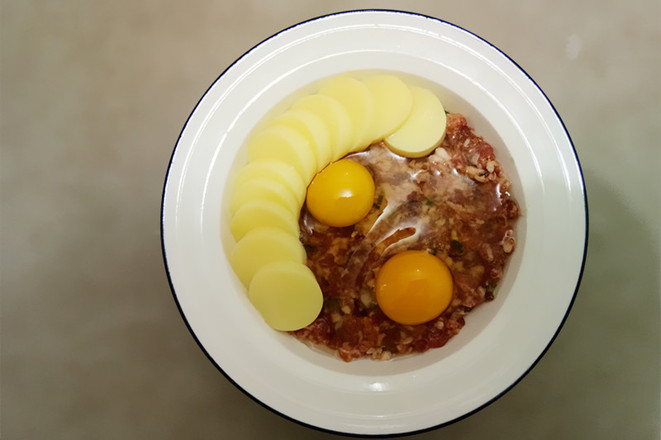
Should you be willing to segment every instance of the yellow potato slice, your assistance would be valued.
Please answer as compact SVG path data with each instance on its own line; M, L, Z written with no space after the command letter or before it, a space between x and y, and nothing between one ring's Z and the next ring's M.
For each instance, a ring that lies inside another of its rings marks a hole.
M295 129L307 139L309 144L315 155L318 169L330 162L332 155L332 149L330 141L330 136L325 124L322 119L310 110L300 109L291 109L270 121L269 126L275 126L280 125L289 127Z
M297 131L292 128L284 126L272 126L259 131L249 140L248 147L248 155L249 161L276 160L280 160L291 164L299 173L305 182L309 182L317 170L316 158L306 138Z
M381 140L393 133L402 125L409 115L411 111L413 100L412 94L409 88L401 79L396 76L388 74L370 76L363 80L371 93L374 105L374 115L372 127L372 141L376 141Z
M263 266L254 276L249 287L249 299L262 316L265 322L274 329L282 331L292 331L300 329L312 323L320 313L323 303L323 295L312 271L304 264L291 261L280 261Z
M231 215L234 216L240 208L246 203L258 200L268 200L279 204L298 217L302 205L297 200L288 188L283 183L266 178L256 178L247 181L240 185L234 187L230 198L230 202L229 206Z
M253 179L270 179L283 184L288 188L295 197L301 207L306 196L307 184L296 170L293 165L279 160L262 160L264 161L252 162L247 164L239 170L234 179L234 186L238 187Z
M403 156L413 158L422 157L430 153L443 141L446 130L446 115L442 104L435 94L429 90L422 87L410 86L413 99L411 112L401 127L385 139L387 146L394 152Z
M257 228L270 226L275 228L284 230L292 235L299 235L299 229L298 218L288 209L279 203L274 201L263 199L257 199L243 204L239 207L230 222L230 230L235 240L239 241L250 231Z
M294 110L306 110L310 111L319 117L326 125L330 138L332 153L331 161L336 160L345 155L353 145L353 130L349 116L340 103L335 99L325 95L314 94L305 96L297 100L291 107ZM323 167L325 164L320 163L318 167Z
M298 234L294 235L283 230L272 227L259 227L248 232L235 246L230 257L231 266L242 283L248 288L255 273L267 264L278 261L288 261L303 264L306 258L306 254L303 246L299 239Z
M349 151L359 151L367 147L372 142L371 135L372 137L371 128L374 115L374 108L371 94L367 86L360 80L344 75L335 76L323 83L319 91L320 94L329 96L334 98L342 105L349 116L353 127L353 143Z

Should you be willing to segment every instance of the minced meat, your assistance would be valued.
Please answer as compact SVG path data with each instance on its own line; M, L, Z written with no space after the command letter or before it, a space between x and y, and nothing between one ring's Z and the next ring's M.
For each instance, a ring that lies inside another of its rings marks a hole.
M369 214L355 225L342 228L329 227L317 221L303 208L300 218L301 239L307 252L307 263L314 273L324 294L324 306L318 318L310 325L293 333L299 340L333 349L345 361L366 356L376 359L389 359L395 355L419 352L442 346L464 326L464 316L475 307L494 298L494 289L502 278L506 263L516 244L514 227L520 208L509 192L511 185L495 155L492 146L473 132L461 114L448 114L445 140L431 155L417 159L404 158L393 153L381 142L371 145L367 150L346 156L368 168L374 178L376 190L374 204ZM410 249L425 250L442 259L449 266L454 282L452 303L439 317L421 325L403 325L390 320L377 305L374 291L376 274L388 258L399 252Z

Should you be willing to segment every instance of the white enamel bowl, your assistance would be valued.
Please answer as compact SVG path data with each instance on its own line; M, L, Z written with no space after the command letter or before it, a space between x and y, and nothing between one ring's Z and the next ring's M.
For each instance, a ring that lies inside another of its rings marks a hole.
M498 49L465 30L433 18L393 11L355 11L317 18L282 31L245 53L212 84L187 121L172 156L163 196L162 217L163 252L174 297L191 332L211 361L237 386L265 406L290 419L321 429L350 434L388 435L420 431L455 421L489 404L519 381L543 355L565 320L580 282L587 238L587 207L581 170L570 139L556 111L532 79ZM513 182L513 194L523 208L517 231L518 245L494 300L469 313L464 329L443 348L384 362L362 360L346 363L304 345L288 335L268 328L251 305L228 263L227 251L233 242L228 229L227 189L233 173L247 158L242 144L253 127L267 115L284 108L297 97L311 92L322 78L348 71L389 71L437 91L447 110L464 114L477 132L493 144L497 155Z

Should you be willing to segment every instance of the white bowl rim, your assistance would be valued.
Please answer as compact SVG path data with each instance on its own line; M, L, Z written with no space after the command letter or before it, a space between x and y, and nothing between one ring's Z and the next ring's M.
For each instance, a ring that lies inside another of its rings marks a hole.
M451 424L470 416L493 403L514 387L536 366L552 345L567 319L574 303L583 275L587 253L589 225L588 220L588 202L583 173L576 149L569 133L559 114L544 92L524 69L500 49L475 33L443 19L415 12L390 9L356 9L332 13L311 18L292 25L273 34L255 45L234 61L216 78L202 95L185 122L169 161L162 192L160 223L161 229L161 248L168 280L175 303L191 335L205 355L228 380L241 391L260 405L290 421L324 432L357 437L395 437L426 432ZM217 362L197 336L182 307L174 286L166 248L165 212L168 181L179 142L189 122L208 93L221 78L246 56L270 40L297 27L320 20L334 17L363 13L379 13L408 15L428 19L469 34L497 51L528 78L530 82L544 98L560 124L572 150L574 161L580 175L580 189L583 198L584 212L584 241L582 245L582 260L577 275L576 284L565 312L554 334L535 360L508 386L499 393L470 411L453 419L422 428L388 433L367 433L330 429L305 422L287 414L263 402L234 380Z

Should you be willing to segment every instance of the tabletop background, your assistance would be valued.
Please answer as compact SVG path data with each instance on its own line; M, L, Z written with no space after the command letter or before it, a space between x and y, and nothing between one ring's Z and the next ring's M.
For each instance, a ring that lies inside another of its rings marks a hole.
M242 53L284 27L326 13L359 8L405 9L438 17L465 28L492 42L525 69L547 94L566 123L583 166L590 207L590 243L582 284L566 325L544 358L515 388L487 408L450 426L412 436L417 439L659 439L660 406L660 284L661 8L660 0L449 1L342 1L170 0L62 1L2 0L1 7L1 326L1 431L3 439L332 439L340 436L316 431L281 418L247 397L220 374L195 343L179 314L169 288L161 256L159 214L162 187L170 155L185 120L206 88Z

